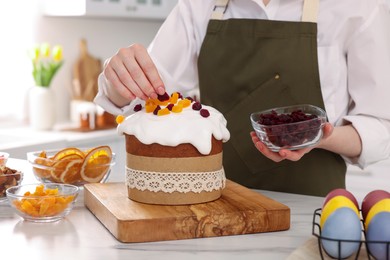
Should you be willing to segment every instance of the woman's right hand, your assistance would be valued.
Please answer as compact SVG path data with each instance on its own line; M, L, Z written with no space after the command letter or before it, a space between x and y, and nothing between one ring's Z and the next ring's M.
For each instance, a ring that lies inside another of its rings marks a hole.
M117 53L105 62L103 73L109 84L108 85L107 95L112 100L121 98L122 104L124 100L129 102L137 97L144 100L151 98L157 98L157 96L165 93L165 88L162 80L160 77L156 67L148 53L145 47L139 44L134 44L128 47L119 49Z

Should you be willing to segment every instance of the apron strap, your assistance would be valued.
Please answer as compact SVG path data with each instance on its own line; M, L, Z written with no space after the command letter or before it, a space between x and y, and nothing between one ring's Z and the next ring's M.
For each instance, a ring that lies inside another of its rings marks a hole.
M228 6L229 0L216 0L216 4L215 4L211 18L211 19L220 20L223 18L224 13L225 13Z
M317 23L318 14L319 6L319 0L304 0L303 11L302 18L302 22L310 22Z
M303 12L302 17L302 22L312 22L316 23L317 21L319 5L319 0L304 0ZM226 11L228 6L229 0L216 0L216 3L213 10L211 17L211 19L220 20L222 19L224 14Z

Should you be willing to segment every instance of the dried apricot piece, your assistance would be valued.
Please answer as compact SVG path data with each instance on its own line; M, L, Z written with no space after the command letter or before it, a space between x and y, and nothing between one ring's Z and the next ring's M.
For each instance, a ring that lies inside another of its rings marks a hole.
M116 122L117 124L121 124L123 122L125 118L123 115L118 115L116 118Z
M183 99L178 102L178 104L183 106L183 108L187 107L191 105L191 100L186 98L187 99Z
M168 105L169 104L169 100L165 101L161 101L157 99L156 101L155 99L155 103L160 106L164 106L164 107Z
M170 110L168 108L165 108L158 110L157 113L158 116L161 116L170 114Z
M145 109L146 113L150 113L154 111L156 109L157 105L153 103L149 103L145 105Z
M42 151L35 160L34 163L43 167L33 167L33 170L37 177L38 176L40 178L50 178L51 174L49 169L46 167L51 167L53 163L53 161L47 157L46 151Z
M179 93L178 92L174 92L171 96L170 101L171 104L176 104L178 100L179 96Z
M183 106L179 104L172 107L172 112L177 113L178 113L182 112L183 108Z
M25 192L23 199L14 201L14 206L24 213L31 216L38 217L47 217L56 215L65 210L70 203L76 198L72 195L66 196L58 196L58 189L47 189L45 190L43 185L38 185L33 193L29 192Z

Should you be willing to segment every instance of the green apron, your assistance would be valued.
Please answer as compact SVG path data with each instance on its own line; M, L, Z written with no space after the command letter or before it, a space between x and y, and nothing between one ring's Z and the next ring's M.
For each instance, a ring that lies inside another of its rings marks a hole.
M249 117L252 112L259 111L275 107L299 104L311 104L325 109L320 85L317 56L317 24L313 22L293 22L247 19L233 19L221 20L211 19L208 25L207 32L201 48L198 63L200 92L202 103L215 107L226 117L231 138L224 146L224 158L223 162L227 178L246 186L252 188L320 196L324 196L331 190L337 188L345 188L346 164L340 155L321 149L314 149L296 162L286 160L276 163L262 155L255 147L249 134L252 129Z

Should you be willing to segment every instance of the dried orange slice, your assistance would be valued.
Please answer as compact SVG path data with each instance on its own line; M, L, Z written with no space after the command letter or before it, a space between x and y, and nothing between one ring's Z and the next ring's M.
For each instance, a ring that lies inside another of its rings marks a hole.
M110 146L99 146L89 151L84 160L81 170L81 176L84 181L92 183L100 182L110 168L110 164L112 159L112 152Z
M80 159L82 160L84 159L84 155L76 154L67 154L69 155L65 155L62 159L61 157L61 160L76 160Z
M72 155L78 155L82 158L84 158L84 152L79 149L74 147L69 147L71 148L66 148L61 150L54 155L53 160L56 161L60 160L67 156Z
M84 161L82 158L78 158L80 159L74 159L69 162L66 166L60 177L61 182L65 183L72 184L79 182L83 181L82 180L80 173L81 168Z
M66 171L68 164L72 162L73 160L74 159L70 159L68 160L61 160L54 162L54 163L51 170L51 177L53 182L57 182L60 183L62 174Z

